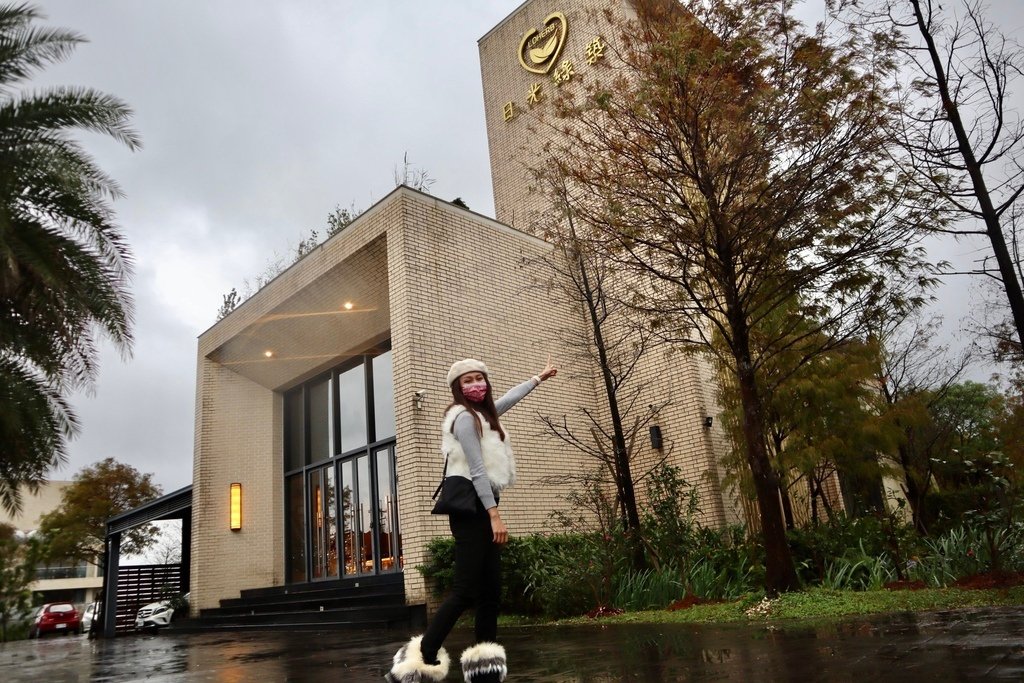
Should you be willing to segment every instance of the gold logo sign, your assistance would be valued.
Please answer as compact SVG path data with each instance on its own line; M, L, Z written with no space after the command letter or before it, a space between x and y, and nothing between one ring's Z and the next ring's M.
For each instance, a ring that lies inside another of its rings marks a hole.
M544 21L542 29L532 29L524 34L519 47L519 61L525 70L538 74L547 74L556 63L563 49L567 33L567 22L565 16L560 12L553 12Z

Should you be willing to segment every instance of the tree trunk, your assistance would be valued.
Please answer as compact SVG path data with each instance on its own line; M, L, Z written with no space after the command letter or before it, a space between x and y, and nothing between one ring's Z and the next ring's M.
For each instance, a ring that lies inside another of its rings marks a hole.
M817 486L813 476L808 477L808 484L810 497L811 513L811 521L812 525L817 525L819 521L818 508L817 502L818 500Z
M791 499L789 495L788 490L784 485L780 485L780 496L784 517L786 528L787 530L791 530L795 528Z
M749 340L744 325L737 331L738 324L733 324L735 347L734 351L738 372L738 381L743 411L743 428L747 451L746 455L756 491L763 540L766 556L766 590L771 596L799 588L799 582L786 536L779 493L780 489L778 478L767 453L761 403L750 361Z
M829 521L831 521L835 519L834 509L828 499L824 485L825 479L827 479L829 475L825 474L821 480L818 480L817 487L817 491L821 499L822 505Z
M922 506L923 500L923 491L913 475L910 464L910 458L905 445L900 445L897 450L904 476L904 491L911 509L913 524L917 533L923 536L928 534L924 523Z
M623 519L624 529L632 547L634 569L642 569L646 564L640 539L640 523L624 429L614 381L598 308L600 298L605 294L592 286L586 263L579 249L574 227L570 218L570 228L572 232L573 247L576 251L584 298L586 303L593 333L613 430L614 471L617 494L623 509Z
M787 470L783 460L783 453L784 437L782 433L773 429L771 435L775 458L778 465L777 469L779 480L779 494L785 521L786 529L790 530L795 528L791 499L789 495L789 488Z

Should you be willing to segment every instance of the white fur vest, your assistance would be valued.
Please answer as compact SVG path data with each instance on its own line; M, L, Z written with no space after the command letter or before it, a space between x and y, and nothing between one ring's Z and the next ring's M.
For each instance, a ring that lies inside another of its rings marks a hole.
M492 488L496 491L501 491L513 485L515 481L515 462L510 442L510 437L506 431L504 442L498 432L491 428L486 419L480 418L482 433L480 440L483 463ZM448 457L447 476L461 476L468 479L472 479L466 455L461 445L452 432L454 421L466 409L461 406L453 406L446 414L442 424L442 453Z

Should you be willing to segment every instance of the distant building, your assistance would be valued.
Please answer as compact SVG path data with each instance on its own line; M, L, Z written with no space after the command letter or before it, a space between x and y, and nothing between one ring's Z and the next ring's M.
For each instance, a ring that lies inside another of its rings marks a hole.
M86 604L95 600L102 585L102 578L97 567L86 562L59 561L37 567L36 580L31 587L34 593L38 593L35 603L68 601L78 604ZM26 489L22 489L23 505L21 514L12 517L6 510L0 509L0 524L12 525L19 535L25 537L33 535L38 529L42 517L59 506L63 492L72 482L66 481L51 481L41 487L34 496Z

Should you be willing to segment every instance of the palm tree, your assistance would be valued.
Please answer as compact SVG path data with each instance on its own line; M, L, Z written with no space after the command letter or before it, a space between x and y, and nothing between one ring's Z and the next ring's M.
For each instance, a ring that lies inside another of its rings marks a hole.
M59 87L19 93L18 84L46 65L66 59L84 38L70 31L32 26L42 15L35 7L21 4L0 6L0 506L14 512L20 508L20 484L33 490L45 480L48 471L66 458L66 442L77 430L77 421L64 397L69 390L89 385L96 376L99 336L107 336L125 357L131 350L132 301L128 289L131 260L126 242L114 222L110 202L121 194L117 184L101 171L70 134L82 130L109 136L133 150L140 146L139 136L128 126L132 111L119 99L87 88Z

